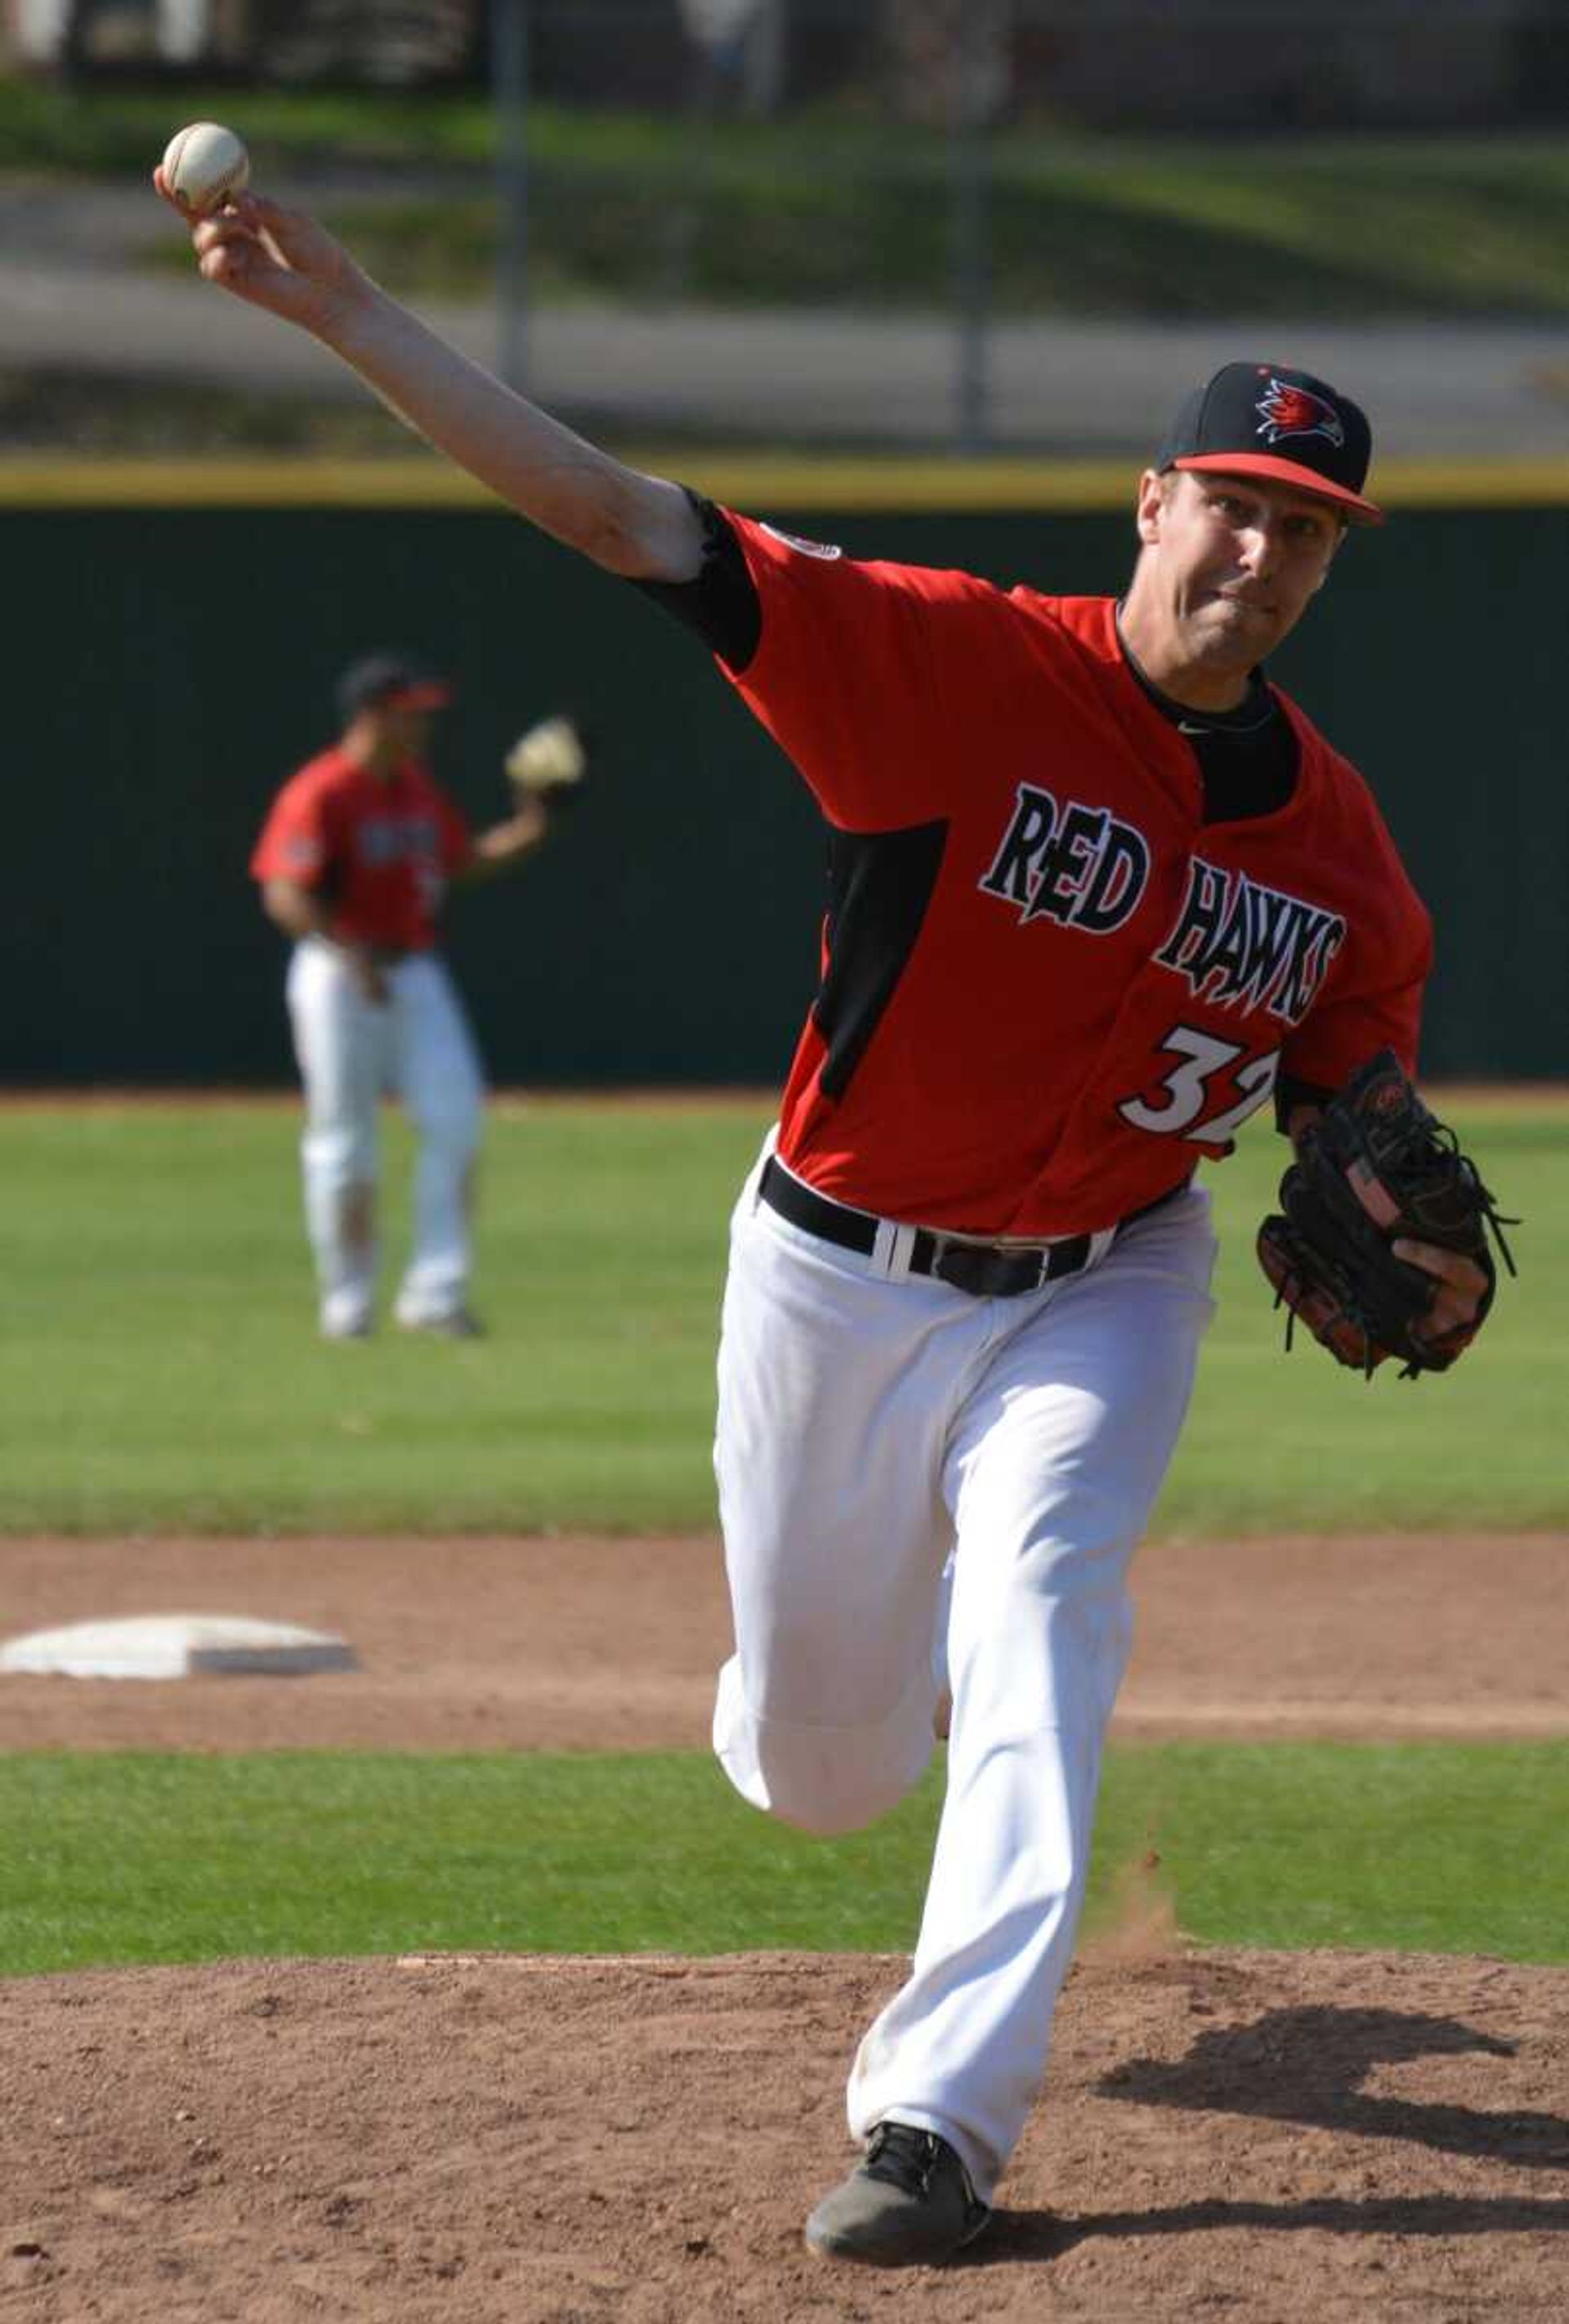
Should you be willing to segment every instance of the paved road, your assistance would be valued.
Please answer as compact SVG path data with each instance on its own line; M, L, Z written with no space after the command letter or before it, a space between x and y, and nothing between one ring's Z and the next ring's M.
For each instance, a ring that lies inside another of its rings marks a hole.
M1258 324L1242 318L1205 325L1094 321L1000 324L992 336L989 368L990 434L997 447L1084 456L1138 456L1191 381L1241 350L1307 364L1356 392L1372 410L1383 457L1569 457L1569 327L1546 324ZM570 308L539 314L529 337L531 389L586 423L801 441L882 443L904 449L946 440L955 425L957 353L953 327L941 319L883 318L841 313ZM63 197L14 185L0 190L0 342L10 367L46 364L106 375L265 387L281 394L341 397L364 393L319 348L197 281L142 272L138 254L175 229L154 203L103 188ZM495 316L489 303L428 301L420 309L438 330L487 364L497 359Z

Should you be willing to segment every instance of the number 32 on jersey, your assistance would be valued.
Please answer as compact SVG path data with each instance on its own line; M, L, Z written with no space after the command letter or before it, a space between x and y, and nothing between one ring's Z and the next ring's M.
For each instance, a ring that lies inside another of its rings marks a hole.
M1177 1061L1159 1083L1158 1098L1140 1094L1123 1101L1117 1109L1123 1119L1139 1129L1157 1134L1183 1135L1204 1145L1228 1145L1242 1125L1270 1096L1278 1073L1280 1052L1276 1048L1238 1067L1237 1061L1247 1056L1246 1048L1180 1023L1171 1029L1160 1050ZM1212 1116L1205 1110L1215 1102L1218 1083L1220 1096L1240 1091L1241 1098Z

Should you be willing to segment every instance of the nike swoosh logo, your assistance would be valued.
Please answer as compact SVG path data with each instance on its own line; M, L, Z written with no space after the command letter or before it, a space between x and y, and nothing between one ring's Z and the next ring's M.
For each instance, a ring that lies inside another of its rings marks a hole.
M1193 724L1178 720L1177 724L1177 731L1181 733L1191 736L1203 736L1213 731L1207 725Z

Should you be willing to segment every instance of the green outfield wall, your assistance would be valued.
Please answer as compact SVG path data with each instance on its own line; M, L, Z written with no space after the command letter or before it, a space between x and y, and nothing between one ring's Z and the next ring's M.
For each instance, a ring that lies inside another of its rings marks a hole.
M513 1084L775 1081L814 985L823 851L817 822L796 779L684 632L628 586L598 575L489 503L393 467L330 495L279 470L207 491L143 475L140 490L0 483L0 518L7 533L11 998L0 1038L0 1076L7 1084L282 1083L291 1073L281 1001L283 947L258 914L246 858L268 799L285 773L332 737L331 679L346 659L383 642L417 650L453 675L459 695L440 734L438 768L477 821L505 811L500 755L521 725L564 704L588 716L603 745L598 784L518 878L454 900L448 935L494 1080ZM1423 1065L1431 1076L1569 1076L1569 796L1564 708L1569 507L1550 485L1538 496L1500 493L1497 504L1409 504L1383 533L1352 537L1324 597L1275 671L1369 775L1440 930ZM1000 470L967 496L939 469L906 479L906 500L849 468L817 472L817 503L781 473L757 469L745 504L856 552L950 565L1062 591L1115 590L1132 547L1121 483L1085 473L1077 491L1031 490ZM684 472L737 498L734 480L688 459Z

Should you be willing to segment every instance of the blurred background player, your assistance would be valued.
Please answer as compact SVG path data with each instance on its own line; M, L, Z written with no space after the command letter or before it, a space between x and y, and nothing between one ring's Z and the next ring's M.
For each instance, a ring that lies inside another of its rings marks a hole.
M346 669L338 684L339 739L291 776L272 804L251 862L267 916L294 942L286 994L307 1108L302 1150L306 1219L318 1280L320 1331L327 1339L362 1339L373 1329L378 1252L379 1107L385 1095L400 1099L418 1135L411 1248L393 1308L401 1326L457 1339L480 1330L468 1305L475 1165L481 1132L484 1082L477 1047L454 982L437 949L437 918L446 890L512 868L545 839L550 812L542 796L520 794L515 814L475 836L427 764L432 720L450 699L446 683L398 656L376 652Z

